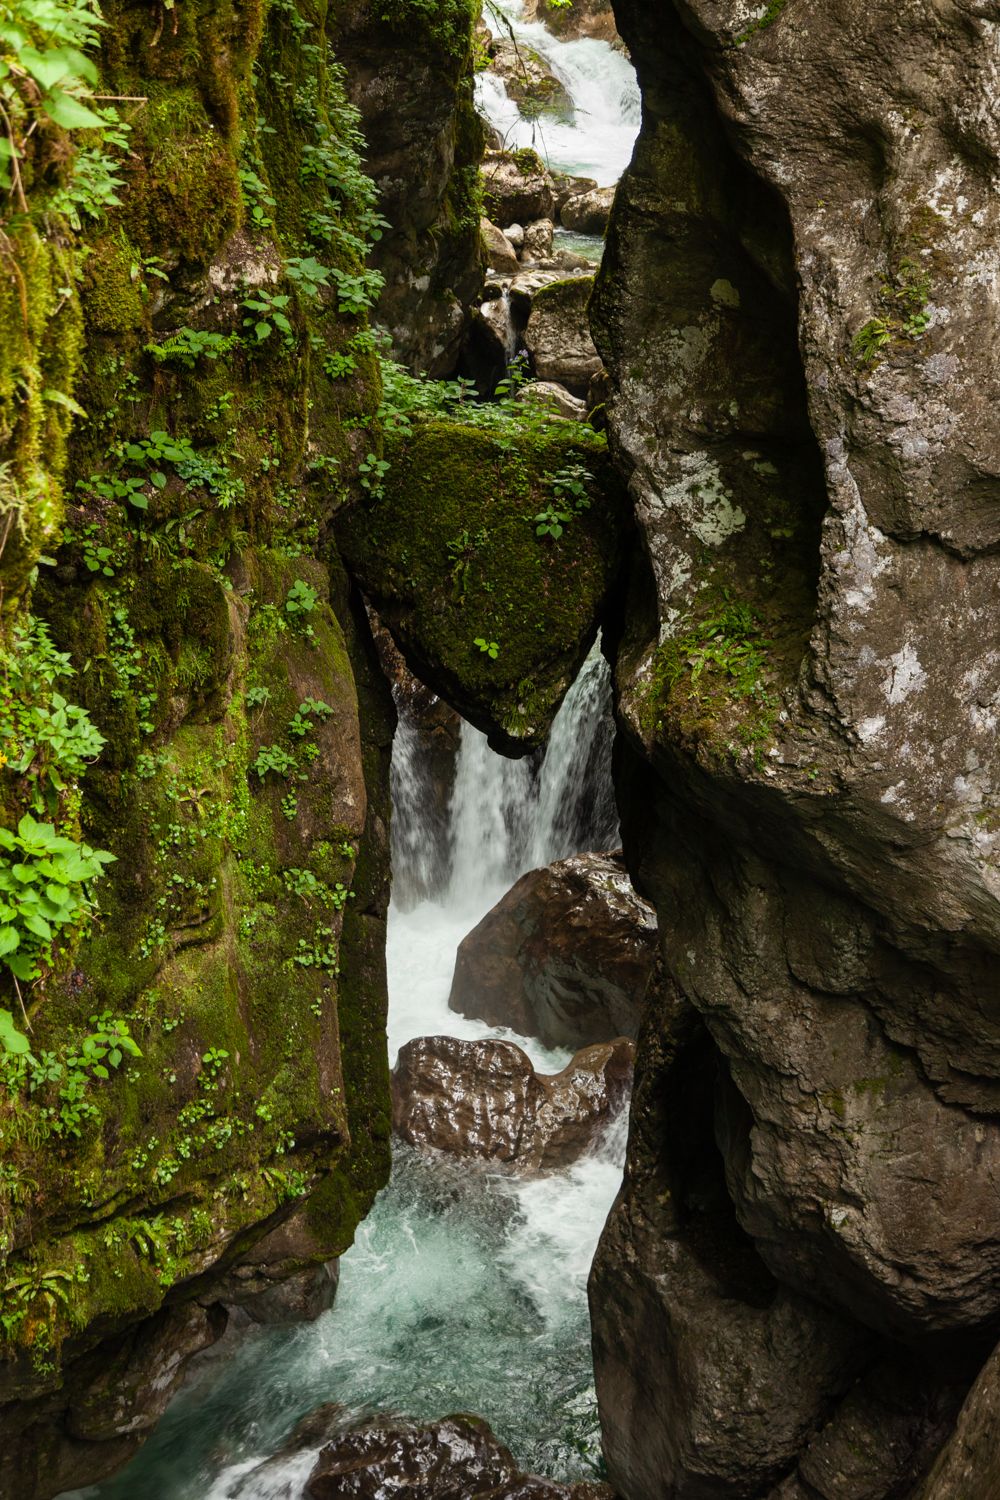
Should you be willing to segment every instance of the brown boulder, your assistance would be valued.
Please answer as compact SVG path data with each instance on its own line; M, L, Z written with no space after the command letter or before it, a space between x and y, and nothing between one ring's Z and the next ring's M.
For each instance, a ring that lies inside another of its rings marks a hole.
M558 381L581 395L585 395L590 381L602 369L602 362L591 337L588 308L594 277L580 276L554 282L540 290L534 297L528 322L523 338L537 378Z
M402 1048L392 1078L394 1130L413 1145L510 1165L522 1171L548 1171L565 1166L593 1148L607 1124L625 1106L630 1092L634 1047L626 1038L582 1049L561 1073L551 1076L538 1075L526 1054L513 1043L494 1039L468 1041L442 1036L415 1039Z
M517 275L519 268L519 263L516 249L505 233L485 217L480 220L480 231L487 268L500 275Z
M525 874L459 946L449 1005L453 1011L539 1039L547 1046L579 1046L637 1033L657 958L657 928L654 909L634 891L620 854L586 853Z
M389 1495L410 1494L429 1500L615 1500L607 1486L588 1483L565 1485L521 1473L511 1453L499 1442L484 1419L459 1413L422 1426L399 1418L381 1418L337 1436L322 1449L305 1489L311 1500L384 1500ZM336 1409L329 1408L333 1424L337 1417Z
M541 160L535 152L526 149L515 152L487 152L482 165L485 211L490 221L502 228L512 224L525 224L553 216L555 203L552 181Z
M504 81L509 98L517 104L521 114L526 119L535 119L544 115L571 122L574 113L572 100L564 86L549 68L544 58L531 47L508 38L497 38L490 44L490 70Z
M551 219L542 219L526 226L522 256L523 260L535 262L546 260L552 257L554 226Z
M607 0L571 0L564 6L553 7L548 0L525 0L524 15L527 20L542 21L556 35L566 38L591 38L612 43L619 41L613 9Z
M615 193L614 187L599 187L577 196L570 197L560 205L560 219L563 226L579 233L604 236L607 228Z

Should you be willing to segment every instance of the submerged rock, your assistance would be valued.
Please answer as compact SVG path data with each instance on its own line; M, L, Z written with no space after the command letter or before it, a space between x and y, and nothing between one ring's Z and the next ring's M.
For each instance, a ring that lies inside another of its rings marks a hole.
M563 1485L521 1473L511 1453L497 1440L485 1420L461 1413L422 1426L397 1418L378 1418L331 1441L321 1452L305 1489L311 1500L385 1500L389 1496L406 1493L428 1500L614 1500L606 1486L590 1484Z
M654 909L634 891L621 855L590 853L576 856L524 875L460 944L449 1002L451 1009L494 1026L506 1026L520 1034L539 1038L547 1047L578 1046L637 1034L657 963L657 928Z
M627 1102L631 1087L634 1047L624 1038L582 1049L559 1075L538 1075L526 1054L514 1043L492 1039L466 1041L448 1037L429 1037L414 1040L402 1047L393 1076L393 1123L397 1134L414 1145L512 1165L525 1172L560 1169L590 1150Z

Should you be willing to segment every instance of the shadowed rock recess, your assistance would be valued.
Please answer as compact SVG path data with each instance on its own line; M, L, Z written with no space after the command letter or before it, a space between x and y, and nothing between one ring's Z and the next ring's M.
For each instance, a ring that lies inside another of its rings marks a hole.
M697 1023L696 1041L677 1034L675 1013L650 1026L640 1046L627 1183L598 1252L591 1288L598 1387L611 1482L629 1500L658 1497L913 1496L1000 1321L1000 1044L997 719L1000 490L996 433L997 115L994 7L787 0L776 4L617 2L617 22L638 66L646 110L635 158L619 189L591 311L596 342L610 372L609 431L642 531L616 670L621 728L617 768L626 858L637 888L655 904L667 968ZM966 1447L937 1469L926 1494L993 1494L981 1424L998 1424L994 1381L979 1389ZM663 1112L664 1069L698 1097L681 1119ZM717 1212L730 1224L725 1235L701 1228ZM693 1046L699 1068L671 1057Z

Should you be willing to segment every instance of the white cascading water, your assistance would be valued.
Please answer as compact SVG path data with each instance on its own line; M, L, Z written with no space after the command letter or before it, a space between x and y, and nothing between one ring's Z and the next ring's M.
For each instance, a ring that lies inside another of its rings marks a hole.
M118 1476L76 1500L300 1500L318 1449L280 1451L296 1421L324 1402L337 1402L349 1413L400 1412L422 1421L463 1409L483 1415L527 1470L566 1479L594 1477L600 1454L585 1287L597 1240L621 1179L627 1119L619 1117L597 1152L556 1175L525 1181L395 1143L393 1175L343 1260L336 1305L311 1325L235 1330L206 1354L139 1457ZM435 804L418 736L403 712L395 741L392 768L394 885L411 896L409 908L392 901L388 947L390 1060L403 1042L417 1035L505 1036L521 1044L542 1071L558 1071L570 1055L457 1015L446 1007L457 945L523 871L577 849L614 847L618 832L610 779L611 720L608 666L596 648L565 699L544 754L515 762L490 752L484 736L464 724L447 827L434 829L427 810Z
M541 23L524 21L522 0L487 0L483 16L495 36L513 36L516 43L538 54L565 88L573 104L573 118L567 122L550 118L526 119L509 95L502 79L487 71L477 75L477 107L510 149L533 147L552 169L595 178L600 186L614 186L630 161L641 118L641 98L634 70L626 55L595 39L560 40Z

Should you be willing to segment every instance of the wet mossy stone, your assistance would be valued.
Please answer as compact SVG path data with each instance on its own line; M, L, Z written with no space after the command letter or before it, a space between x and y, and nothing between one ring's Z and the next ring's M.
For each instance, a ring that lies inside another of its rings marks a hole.
M496 434L443 421L418 425L403 446L391 448L384 495L346 513L338 525L340 545L351 570L392 633L413 671L508 755L521 755L543 743L559 705L591 646L621 561L625 500L602 438L585 426L568 423L543 434ZM549 506L563 507L554 495L551 478L575 464L587 469L590 507L573 515L558 538L537 535L537 516Z

